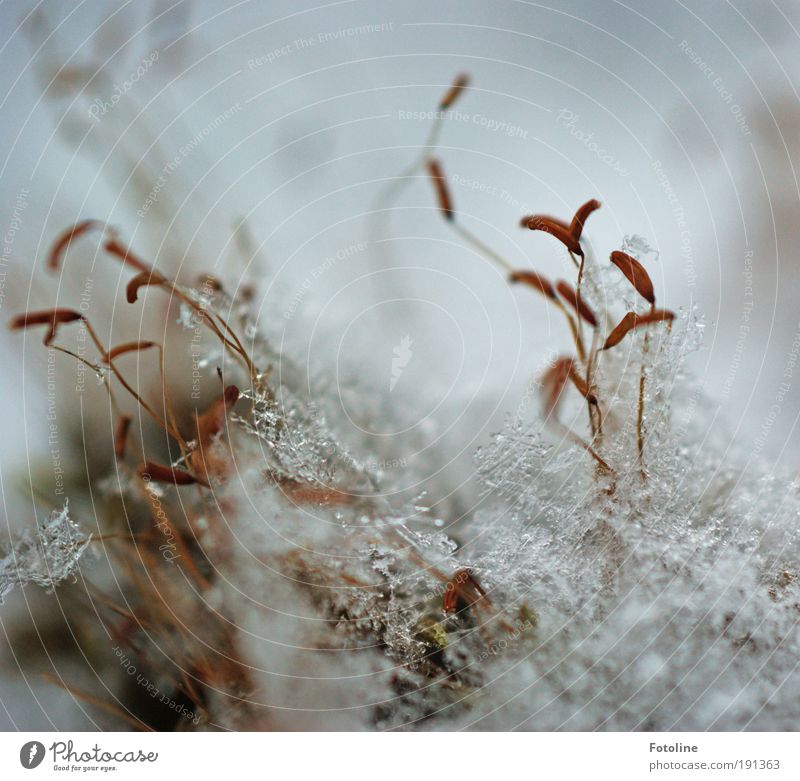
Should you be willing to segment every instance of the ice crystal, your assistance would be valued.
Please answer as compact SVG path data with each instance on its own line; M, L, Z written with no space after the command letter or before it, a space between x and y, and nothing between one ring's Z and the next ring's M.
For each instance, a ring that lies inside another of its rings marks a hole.
M624 236L621 249L641 261L657 261L659 257L659 251L652 247L644 237L634 234Z
M21 587L29 583L34 583L50 591L65 580L74 577L79 562L91 540L69 516L68 501L61 510L54 510L47 519L39 523L35 536L26 530L0 563L0 602L16 586Z

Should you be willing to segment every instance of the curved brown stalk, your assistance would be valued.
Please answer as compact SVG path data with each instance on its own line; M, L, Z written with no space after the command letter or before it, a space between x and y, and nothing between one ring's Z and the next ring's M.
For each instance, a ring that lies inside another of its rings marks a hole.
M579 326L556 294L556 288L547 279L537 272L530 270L512 271L509 276L509 281L515 283L523 283L539 292L553 304L564 316L567 321L581 363L586 363L585 348Z
M590 426L592 434L592 441L601 444L603 431L603 416L599 405L589 405ZM594 386L594 374L596 370L596 366L594 362L596 356L599 332L596 328L593 334L592 343L587 357L586 368L586 374L587 384L591 390Z
M66 683L63 679L49 672L43 672L42 677L50 683L60 687L74 697L107 712L112 715L123 720L137 730L147 732L154 732L153 728L131 715L127 710L120 706L89 693L71 684Z
M444 112L451 108L469 86L470 78L468 74L462 73L457 75L452 83L438 104L438 108L433 122L419 154L398 176L390 180L379 195L377 203L380 208L389 203L400 195L405 187L412 181L416 172L422 169L426 161L436 150L439 144L439 137L443 128L445 120Z
M128 248L115 238L104 243L105 250L139 272L130 280L126 288L126 297L129 303L136 302L140 287L151 285L171 291L177 298L192 308L223 344L231 349L243 362L254 382L258 373L255 365L236 334L222 317L215 313L207 311L182 290L175 282L158 272L131 252ZM220 328L220 325L230 335L230 339L226 337ZM215 316L219 323L215 322Z
M545 393L544 402L545 424L576 444L589 453L603 471L607 473L613 473L613 469L602 459L593 447L559 420L557 416L558 411L566 384L569 380L586 399L588 403L597 406L597 401L587 382L578 375L574 367L574 360L570 357L560 357L542 377L542 387Z
M564 432L570 439L581 447L593 458L604 473L609 474L613 474L614 470L602 459L590 444L586 442L578 435L573 432L565 426L562 425Z
M163 345L157 342L149 341L142 341L122 344L113 348L103 356L103 362L108 365L119 379L121 375L113 360L122 355L133 352L139 352L151 348L156 348L159 353L159 371L161 383L161 393L170 427L163 426L176 440L183 456L187 453L187 443L180 433L173 407L167 389Z
M510 274L513 270L512 265L482 241L470 231L458 222L454 221L450 223L455 231L461 235L467 242L471 244L486 257L499 266L505 272Z
M564 315L567 321L571 331L579 360L582 364L586 365L586 352L579 326L563 304L558 299L555 304Z

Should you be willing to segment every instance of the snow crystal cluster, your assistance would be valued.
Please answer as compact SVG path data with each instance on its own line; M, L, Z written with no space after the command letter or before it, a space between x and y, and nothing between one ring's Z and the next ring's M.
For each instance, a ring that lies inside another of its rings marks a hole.
M394 512L382 495L390 486L364 481L358 501L333 508L300 506L278 484L266 489L261 476L223 490L231 498L271 492L257 512L236 515L241 552L232 558L230 583L243 590L271 595L236 612L246 635L246 658L261 671L259 687L279 724L298 723L284 709L300 708L304 727L538 729L787 729L800 717L796 700L800 588L799 485L780 486L780 480L724 460L714 444L702 439L710 402L693 388L684 372L685 357L699 345L703 326L691 311L646 340L635 334L623 351L604 353L597 376L598 394L607 404L601 451L614 473L603 474L587 454L570 443L553 442L544 430L534 400L520 408L475 460L485 494L471 521L451 539L427 526L424 516ZM276 395L291 402L287 413L273 403L269 414L255 404L252 422L242 428L265 443L276 443L275 420L297 420L299 434L285 443L293 455L290 469L322 483L339 477L342 491L352 484L352 457L328 458L325 474L315 470L320 444L336 455L336 435L324 420L313 434L301 404L283 389ZM600 275L586 283L588 291L625 302L625 286ZM636 441L636 409L642 373L645 377L645 454L640 462ZM472 602L458 580L481 583L486 595ZM581 397L563 414L576 427L586 408ZM442 610L448 592L459 595L455 612ZM255 570L244 561L256 552L265 567ZM250 446L237 436L239 454ZM283 615L265 617L278 604Z
M131 605L138 619L117 630L126 654L163 691L178 690L187 671L204 685L192 727L326 729L789 729L800 717L797 700L800 602L800 485L732 460L706 435L710 404L684 371L686 356L699 345L703 326L693 312L631 333L617 349L599 352L593 378L603 422L591 443L610 469L606 470L571 438L560 439L543 423L538 395L525 396L500 432L474 456L482 493L469 519L444 531L419 498L400 502L399 476L370 467L368 443L336 420L325 383L313 383L253 327L247 307L219 291L203 295L203 306L235 314L230 323L246 334L256 367L274 367L240 379L242 393L204 452L211 491L141 484L130 465L118 464L117 494L130 520L146 508L152 518L132 522L131 549L107 549L121 593L107 599ZM29 581L51 588L73 576L90 540L69 517L66 506L15 545L0 567L0 596ZM636 298L617 272L590 265L584 281L585 300L597 311L635 308ZM586 399L576 392L559 405L561 428L588 436ZM411 464L411 482L422 482L424 465ZM210 347L209 360L218 365L223 353ZM194 461L180 458L174 465L190 469Z
M454 723L484 728L701 730L710 729L792 729L800 715L797 701L800 603L800 529L800 482L772 476L757 465L731 462L707 435L711 402L695 389L683 372L684 357L698 344L701 326L690 312L644 351L642 338L631 342L628 352L604 355L598 385L599 398L612 399L601 452L615 473L599 475L586 453L547 444L524 413L514 416L477 461L488 492L495 500L473 518L469 546L473 565L500 604L528 602L540 618L534 640L489 664L492 693ZM646 377L645 419L646 447L643 465L639 461L635 437L637 393L643 363Z
M46 519L39 524L35 535L26 530L0 563L0 603L15 586L20 587L30 583L34 583L50 591L61 583L74 577L80 560L91 540L69 516L68 502L62 509L53 511Z

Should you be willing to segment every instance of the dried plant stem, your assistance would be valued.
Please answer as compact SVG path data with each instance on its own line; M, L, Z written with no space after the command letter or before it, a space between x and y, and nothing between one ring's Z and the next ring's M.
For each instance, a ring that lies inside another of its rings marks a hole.
M580 436L562 424L561 426L565 436L589 453L603 471L608 474L613 474L614 470L602 459L591 445L583 440Z
M600 444L602 441L602 413L598 404L592 404L587 402L592 441ZM598 330L594 329L592 344L587 357L586 364L586 381L589 389L593 391L594 387L593 377L594 365L594 361L598 339Z
M586 366L587 360L585 348L580 330L580 326L576 323L574 318L570 314L560 301L556 301L556 305L564 315L568 323L580 362Z
M131 279L126 290L126 296L129 303L134 303L138 297L138 292L141 287L148 286L159 287L169 292L193 310L200 318L203 323L214 333L224 346L229 347L242 361L250 374L252 382L257 377L257 371L249 355L235 332L228 324L224 318L211 309L207 309L197 302L172 280L139 262L145 269ZM227 337L223 331L227 332Z
M212 311L207 310L185 293L171 280L165 279L160 285L170 291L195 311L224 345L230 347L243 362L251 377L251 381L255 382L258 375L257 369L251 358L234 331L221 316ZM231 338L227 338L221 329L220 325Z
M161 379L162 394L166 411L171 425L175 431L179 431L173 407L167 389L163 345L157 344L159 352L159 363ZM186 458L187 450L187 445L181 436L177 441L178 442L182 457Z
M578 266L578 273L576 285L576 298L579 302L581 299L581 287L583 279L585 259L583 255L580 258L580 262ZM581 337L582 335L582 325L581 318L579 318L579 327L581 330ZM570 252L570 257L575 261L574 255Z
M376 210L382 212L393 202L397 201L407 186L416 178L418 173L423 171L427 159L436 151L444 121L442 116L437 116L433 123L420 153L400 174L389 181L378 196L376 203Z
M139 731L155 731L150 726L127 713L119 706L106 701L72 685L65 682L60 678L48 672L42 674L47 681L60 687L77 698L122 719Z
M644 425L644 415L647 355L649 351L649 336L650 324L645 327L642 350L642 358L640 368L639 388L637 418L637 443L638 455L640 466L640 472L642 479L646 479L646 473L644 465L644 442L645 438ZM654 303L651 307L651 314L654 310Z
M427 158L438 148L439 139L445 120L445 112L458 100L463 91L467 89L470 79L468 75L462 73L457 76L439 103L438 109L419 157L413 162L396 178L391 181L385 191L382 198L379 198L379 203L387 203L398 196L402 190L412 179L415 173L423 167Z
M451 224L454 230L464 239L490 260L499 266L502 270L508 274L512 273L514 269L505 259L489 247L469 230L454 220Z
M161 383L161 392L164 403L164 407L169 424L169 427L163 424L160 415L158 419L160 424L169 434L175 438L178 443L182 455L185 456L188 448L187 443L180 433L179 429L170 398L167 390L166 381L166 376L163 345L156 342L146 343L142 349L146 349L149 347L156 347L159 353L159 368ZM121 382L124 382L119 371L114 364L111 352L106 358L106 362ZM143 403L141 399L137 398L138 403Z
M112 361L108 361L109 369L125 389L137 402L159 425L179 442L183 442L181 436L174 425L165 423L164 419L153 410L135 389L128 383ZM55 344L49 344L52 348L73 358L80 363L89 366L101 377L105 370L100 366L87 360L73 351ZM81 318L93 342L101 355L108 355L107 350L86 318Z

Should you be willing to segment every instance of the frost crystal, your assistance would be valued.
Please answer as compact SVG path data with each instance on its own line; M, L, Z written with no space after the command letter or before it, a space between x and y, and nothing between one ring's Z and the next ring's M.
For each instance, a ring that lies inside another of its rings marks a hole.
M0 562L0 602L16 586L20 587L32 582L50 591L62 582L74 575L81 557L91 540L69 516L68 501L61 510L54 510L45 521L40 522L35 537L27 530L12 547L11 551Z
M622 250L642 261L648 260L657 261L660 253L654 248L649 243L644 237L634 234L623 236Z

